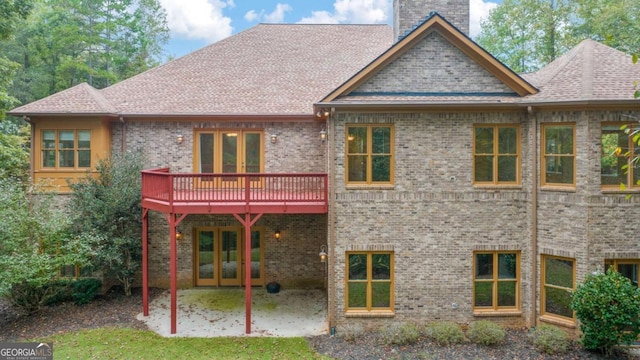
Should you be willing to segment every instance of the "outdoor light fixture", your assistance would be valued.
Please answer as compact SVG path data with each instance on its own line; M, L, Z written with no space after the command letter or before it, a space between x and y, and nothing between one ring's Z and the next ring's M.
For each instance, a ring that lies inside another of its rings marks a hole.
M328 257L326 250L326 246L324 245L322 245L319 253L320 261L321 263L325 263L327 260L327 255Z
M274 145L277 141L277 136L276 134L272 134L270 137L271 141L271 143L274 143Z
M183 143L184 139L184 137L181 133L177 135L176 139L178 144L179 144Z
M176 233L176 240L182 240L183 238L183 233L179 230L177 230Z
M329 109L323 108L322 108L316 113L316 117L321 118L328 118L330 114L330 113Z
M280 239L281 235L281 234L280 230L276 230L274 234L274 238L276 239Z
M320 139L324 142L326 140L327 136L327 132L324 127L324 125L320 132Z

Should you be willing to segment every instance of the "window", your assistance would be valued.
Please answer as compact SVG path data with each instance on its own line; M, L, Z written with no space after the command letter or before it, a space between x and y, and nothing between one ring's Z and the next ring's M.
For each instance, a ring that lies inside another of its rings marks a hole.
M347 311L354 311L358 312L362 311L371 312L379 311L384 312L389 312L393 311L393 253L385 252L351 252L347 254L347 272L346 307Z
M574 314L570 307L571 299L571 294L575 287L575 260L572 259L543 255L542 271L542 299L541 303L542 309L542 315L549 315L562 318L573 321Z
M91 167L91 130L42 130L42 168L67 168L71 169L78 168L87 168Z
M473 305L475 310L492 310L494 311L519 309L519 253L515 252L476 252L474 259L474 280L473 297L474 301Z
M258 173L263 172L264 164L263 131L222 130L218 131L206 130L196 132L196 155L194 161L194 168L196 172L205 173Z
M626 134L619 124L611 125L602 125L601 142L601 186L616 189L620 189L622 183L626 189L636 188L640 188L640 164L632 162L633 158L639 155L640 149L633 140L633 136ZM632 131L638 128L628 127Z
M62 278L78 278L91 277L93 273L92 267L82 267L78 265L67 265L65 266L61 266L59 270L59 276Z
M491 184L495 185L518 184L520 180L519 174L520 164L519 148L520 140L520 135L519 127L515 125L479 125L474 127L474 183L479 184Z
M543 125L542 154L542 167L543 173L542 179L543 185L560 186L575 186L575 125L571 124L553 124L551 125Z
M608 268L613 267L617 271L630 280L635 286L639 286L639 281L638 272L640 265L640 260L622 259L624 260L605 260L605 272Z
M393 168L394 164L393 151L393 127L389 125L349 125L347 129L346 147L347 151L346 161L347 165L346 182L350 184L393 184Z

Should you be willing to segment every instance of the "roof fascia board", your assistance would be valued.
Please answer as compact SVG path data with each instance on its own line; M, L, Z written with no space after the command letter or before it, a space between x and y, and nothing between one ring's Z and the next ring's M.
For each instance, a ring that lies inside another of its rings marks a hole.
M399 57L423 39L433 31L437 32L468 56L476 61L488 71L501 80L521 96L537 93L537 89L516 74L446 21L438 14L434 14L431 18L403 38L340 86L320 101L329 102L352 91L375 74L382 68Z

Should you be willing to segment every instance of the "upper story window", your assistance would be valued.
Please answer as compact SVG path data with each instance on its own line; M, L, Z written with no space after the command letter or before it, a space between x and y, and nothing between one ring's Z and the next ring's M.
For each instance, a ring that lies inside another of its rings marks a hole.
M632 160L639 155L640 149L633 140L633 136L629 136L621 127L620 124L602 125L601 140L601 184L602 188L620 189L622 184L626 189L640 188L640 165ZM628 127L632 131L636 130L639 128Z
M394 179L393 169L394 165L393 125L347 125L346 153L346 182L349 184L364 184L368 185L385 184L392 184Z
M515 185L520 183L520 130L518 125L478 125L474 127L474 162L473 166L474 180L475 184L484 185Z
M41 146L42 156L42 168L72 169L79 168L91 168L91 130L42 130L42 142Z
M549 186L575 187L576 150L575 143L575 124L543 124L542 129L542 186Z
M476 252L474 259L474 286L473 290L474 298L474 310L487 311L517 310L519 307L519 252Z

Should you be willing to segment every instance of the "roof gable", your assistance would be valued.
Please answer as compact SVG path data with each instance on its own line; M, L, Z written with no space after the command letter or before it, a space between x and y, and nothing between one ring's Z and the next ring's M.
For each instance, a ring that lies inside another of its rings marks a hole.
M488 53L438 14L433 13L412 31L403 37L384 53L324 98L321 102L330 102L340 98L370 96L405 96L409 97L422 96L494 96L525 96L538 92L535 88Z
M17 108L8 113L14 115L55 114L67 114L71 113L78 114L103 115L113 115L117 114L117 109L97 90L86 83L82 83L75 86L39 100Z

